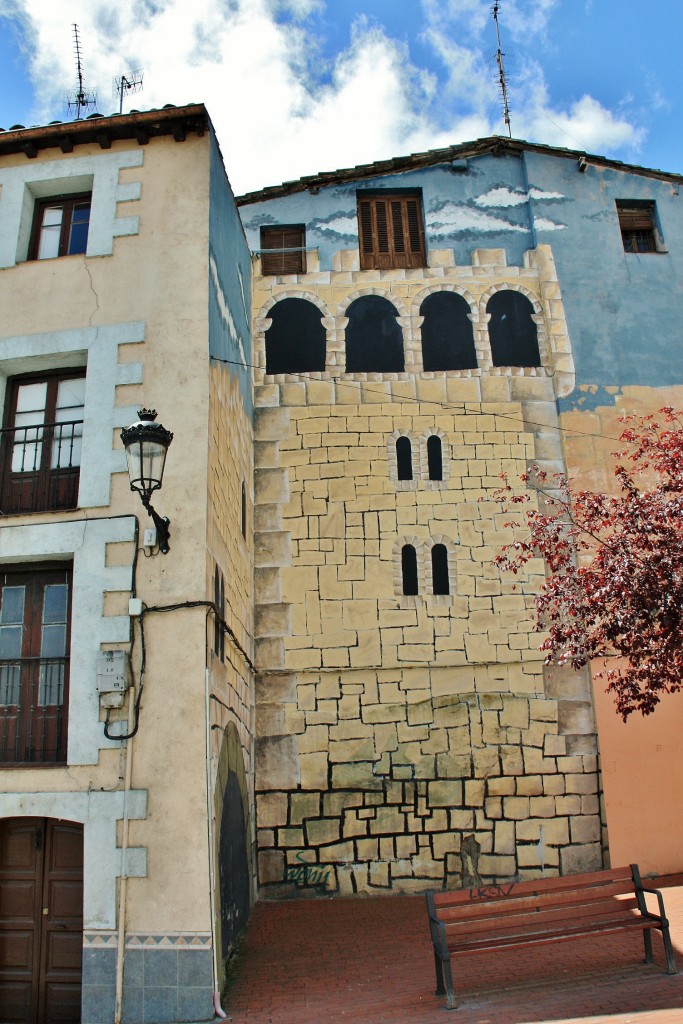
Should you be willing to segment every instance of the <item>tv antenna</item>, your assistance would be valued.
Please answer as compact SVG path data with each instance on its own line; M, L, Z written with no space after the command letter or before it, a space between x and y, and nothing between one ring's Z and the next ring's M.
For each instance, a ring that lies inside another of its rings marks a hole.
M83 79L83 65L78 26L75 22L72 26L73 32L73 40L77 79L77 90L75 94L67 94L66 99L67 110L70 114L75 111L76 119L81 119L81 111L87 111L96 107L97 99L95 92L85 90Z
M500 6L499 0L494 0L492 12L496 28L497 42L496 62L498 67L498 74L503 103L503 114L504 122L508 129L509 137L512 137L509 107L508 100L506 79L503 59L504 55L501 48L501 44L498 17Z
M121 115L123 106L124 96L139 92L143 89L143 70L138 70L114 78L114 94L119 100L119 112Z

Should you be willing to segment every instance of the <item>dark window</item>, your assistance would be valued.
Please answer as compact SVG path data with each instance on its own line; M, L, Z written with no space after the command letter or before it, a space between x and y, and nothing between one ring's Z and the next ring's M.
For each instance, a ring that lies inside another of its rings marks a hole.
M461 295L446 291L440 291L427 296L420 308L420 315L425 318L421 328L423 363L424 371L464 370L477 368L477 362L472 322L469 318L470 308L467 302Z
M505 290L494 293L487 305L487 313L491 314L488 326L493 362L494 366L517 366L526 367L539 366L541 362L537 334L537 327L532 318L534 311L532 304L523 294L514 290Z
M68 708L69 625L70 619L71 566L61 568L17 569L0 573L0 763L62 763L66 761Z
M310 372L321 372L325 370L326 350L326 332L321 321L322 313L312 302L298 298L286 298L276 303L268 314L272 322L265 335L266 357L266 370L267 374Z
M224 579L222 574L216 565L214 573L214 603L215 607L214 622L214 643L213 648L214 652L223 662L224 656L225 633L223 628L225 615L225 602Z
M263 275L279 275L298 274L306 272L305 239L305 225L278 225L261 228L260 242L261 246L261 270Z
M404 595L418 595L418 589L417 556L415 547L411 545L403 545L401 556L402 562L402 582Z
M86 253L91 204L90 194L56 198L36 201L29 254L29 259L44 259L76 254Z
M243 480L241 487L241 529L243 538L246 539L247 529L247 512L246 491L246 487Z
M346 330L346 372L402 372L404 368L403 336L401 328L397 322L398 312L390 301L380 296L368 295L354 300L346 311L349 320Z
M448 555L446 546L442 544L436 544L431 548L433 593L436 595L446 595L450 593L449 586Z
M636 253L649 253L658 251L657 237L655 221L655 203L650 201L617 201L617 213L625 252Z
M397 474L399 480L413 480L412 457L412 447L410 439L404 436L400 436L396 442Z
M428 474L430 480L435 480L439 481L443 479L442 444L440 437L437 435L431 435L427 440Z
M6 514L77 508L85 391L85 373L73 370L67 373L34 377L14 378L8 383L5 424L2 434L2 483L0 491L0 510Z
M362 192L357 195L358 205L360 268L365 269L417 268L426 266L425 236L423 222L421 193L370 195Z

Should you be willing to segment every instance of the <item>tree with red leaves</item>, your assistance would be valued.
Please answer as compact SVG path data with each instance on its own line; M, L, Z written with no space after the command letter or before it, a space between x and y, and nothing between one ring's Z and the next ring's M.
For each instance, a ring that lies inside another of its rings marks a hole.
M669 407L661 410L659 416L626 417L615 474L621 494L612 495L573 488L563 476L551 478L537 470L522 479L540 494L539 507L524 510L528 537L507 544L495 564L516 574L525 571L531 559L543 557L547 575L537 596L538 629L548 633L538 648L546 653L546 663L571 664L576 670L597 659L613 664L596 675L606 678L618 712L624 720L635 711L650 715L664 694L678 692L683 686L683 429L681 415ZM531 493L516 493L507 480L495 497L505 510L532 502ZM519 524L505 523L517 529Z

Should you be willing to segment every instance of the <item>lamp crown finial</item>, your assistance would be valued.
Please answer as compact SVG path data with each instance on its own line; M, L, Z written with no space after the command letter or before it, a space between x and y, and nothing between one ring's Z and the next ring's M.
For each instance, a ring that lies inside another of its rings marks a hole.
M154 409L150 409L142 408L138 410L139 420L143 422L146 421L153 422L156 418L158 412Z

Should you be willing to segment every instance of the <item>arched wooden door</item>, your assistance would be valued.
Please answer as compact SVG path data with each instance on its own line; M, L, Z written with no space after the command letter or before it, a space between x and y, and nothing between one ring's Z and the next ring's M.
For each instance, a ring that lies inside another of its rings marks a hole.
M79 1024L81 1017L82 935L83 928L83 826L74 823L42 818L0 819L0 1024Z

